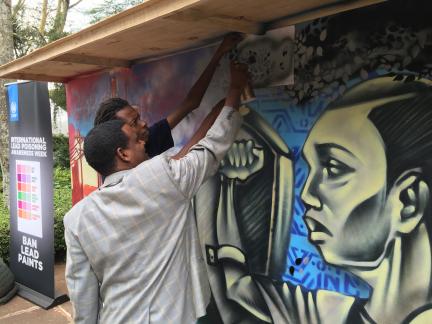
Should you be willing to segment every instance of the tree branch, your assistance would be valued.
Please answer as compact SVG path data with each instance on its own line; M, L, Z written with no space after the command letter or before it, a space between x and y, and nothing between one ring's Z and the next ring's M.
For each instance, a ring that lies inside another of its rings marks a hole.
M69 5L69 9L73 8L74 7L79 4L79 3L83 1L84 0L78 0L73 4Z

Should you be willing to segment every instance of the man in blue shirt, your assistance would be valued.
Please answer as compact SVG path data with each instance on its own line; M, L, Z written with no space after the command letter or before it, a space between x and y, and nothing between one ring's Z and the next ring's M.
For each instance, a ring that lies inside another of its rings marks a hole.
M212 78L220 60L224 55L232 49L242 40L243 36L237 33L233 33L226 36L221 44L218 48L204 71L189 92L186 97L177 109L176 109L164 119L149 127L145 121L141 120L138 111L129 104L126 100L119 98L111 98L101 103L97 112L94 122L95 126L112 119L121 119L137 131L140 138L146 142L146 151L150 158L160 154L170 148L174 146L171 130L189 113L199 106Z

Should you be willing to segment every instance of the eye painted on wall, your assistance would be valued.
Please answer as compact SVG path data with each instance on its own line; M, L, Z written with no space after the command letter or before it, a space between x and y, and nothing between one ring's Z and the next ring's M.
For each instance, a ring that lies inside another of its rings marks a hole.
M345 181L348 179L346 177L356 171L350 162L351 160L355 165L356 158L349 150L341 146L334 143L324 143L315 145L316 152L323 176L323 181L334 182L340 183L340 181Z
M352 173L356 170L355 169L336 159L331 157L329 158L321 161L322 169L323 167L324 179L322 180L338 180L347 175Z

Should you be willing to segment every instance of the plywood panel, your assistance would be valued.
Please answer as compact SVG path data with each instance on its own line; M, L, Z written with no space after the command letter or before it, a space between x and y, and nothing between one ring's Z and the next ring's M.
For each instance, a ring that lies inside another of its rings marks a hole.
M38 78L45 77L52 80L61 78L70 79L82 74L110 67L127 66L139 60L165 55L189 48L199 47L231 31L237 31L251 33L259 33L264 31L264 27L275 28L338 12L379 2L384 0L242 0L150 0L70 36L50 44L22 58L0 67L0 78L12 78L17 77L31 79L36 74Z
M100 70L106 69L106 66L95 65L91 65L75 63L55 62L50 62L48 63L42 62L37 64L36 64L15 72L12 74L14 78L35 80L46 81L65 82L69 80L72 75L79 75L91 73ZM34 78L25 78L26 74L27 75ZM36 78L32 76L38 76Z

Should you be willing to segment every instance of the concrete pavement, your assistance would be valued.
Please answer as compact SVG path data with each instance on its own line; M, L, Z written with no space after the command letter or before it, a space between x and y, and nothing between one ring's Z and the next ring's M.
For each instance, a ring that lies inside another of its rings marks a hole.
M37 306L18 296L15 297L5 305L0 305L0 323L21 324L54 324L73 323L72 316L72 307L70 302L65 303L48 310L45 310ZM56 290L62 293L67 293L64 274L65 268L65 263L60 263L55 265L55 276Z

